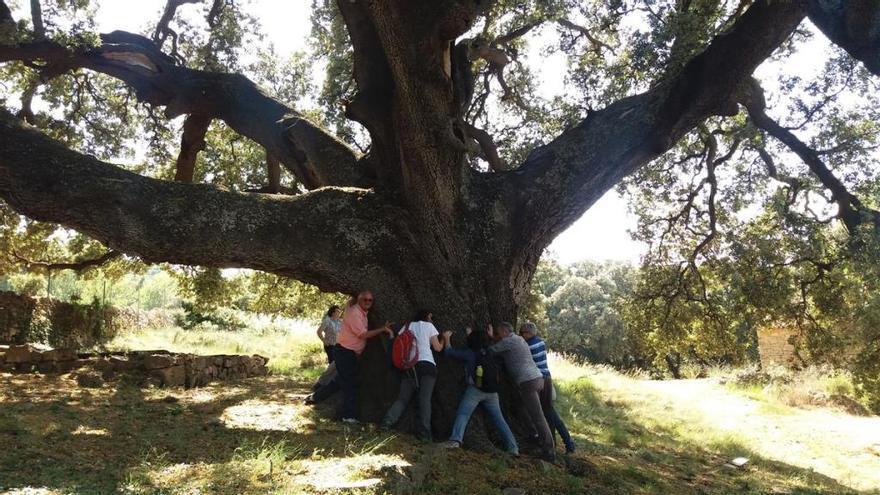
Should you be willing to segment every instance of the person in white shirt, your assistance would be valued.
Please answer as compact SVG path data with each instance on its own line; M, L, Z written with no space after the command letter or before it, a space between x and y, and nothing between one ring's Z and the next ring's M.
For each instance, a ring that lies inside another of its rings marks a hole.
M398 397L386 413L381 423L382 428L390 428L397 422L409 403L415 391L419 393L419 437L423 440L428 442L432 441L431 428L431 403L433 391L437 375L436 365L432 351L440 352L443 348L439 338L439 333L432 321L432 313L428 310L419 310L415 318L401 329L401 333L408 327L414 336L415 346L418 351L418 360L412 369L404 371L400 386Z
M341 311L338 305L332 305L323 318L317 330L317 335L322 342L326 354L328 358L328 364L333 364L333 349L336 344L337 339L341 326Z

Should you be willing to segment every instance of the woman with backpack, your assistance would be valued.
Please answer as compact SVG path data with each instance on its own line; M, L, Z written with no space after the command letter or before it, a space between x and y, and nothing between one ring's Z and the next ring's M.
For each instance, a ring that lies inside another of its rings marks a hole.
M461 446L467 425L476 407L482 405L501 435L506 452L515 456L519 455L516 441L501 411L498 393L500 382L500 367L492 353L488 351L489 335L485 332L479 331L473 332L467 327L467 347L460 349L452 348L450 344L451 331L444 332L444 355L464 361L467 387L458 407L450 439L442 445L447 448L457 448Z
M442 346L438 339L439 333L432 322L432 313L428 310L419 310L413 320L404 325L395 340L394 353L401 351L407 355L400 359L395 359L395 365L404 370L404 376L401 382L398 397L386 413L381 423L381 427L390 428L397 422L409 403L414 393L418 390L420 427L419 437L426 442L432 441L431 432L431 402L437 375L437 370L432 351L441 352Z

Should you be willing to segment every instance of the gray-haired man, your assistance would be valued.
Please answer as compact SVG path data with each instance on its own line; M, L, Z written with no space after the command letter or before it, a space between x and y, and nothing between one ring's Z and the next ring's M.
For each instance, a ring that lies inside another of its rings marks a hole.
M524 406L534 428L537 432L542 451L542 458L551 461L555 460L555 454L553 438L541 407L540 394L544 386L544 380L543 375L534 362L531 352L524 339L514 333L514 328L510 323L502 322L495 333L498 340L494 345L490 346L491 351L501 356L510 375L519 388Z

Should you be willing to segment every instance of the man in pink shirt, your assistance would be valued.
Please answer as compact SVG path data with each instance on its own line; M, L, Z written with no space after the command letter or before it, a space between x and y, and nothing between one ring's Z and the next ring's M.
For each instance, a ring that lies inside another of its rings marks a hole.
M347 305L334 351L334 357L343 394L342 415L342 421L348 423L357 423L357 367L358 357L363 351L366 345L366 340L384 332L393 337L390 322L386 322L384 326L373 330L368 330L368 320L367 315L373 304L373 294L367 290L358 294L356 302Z

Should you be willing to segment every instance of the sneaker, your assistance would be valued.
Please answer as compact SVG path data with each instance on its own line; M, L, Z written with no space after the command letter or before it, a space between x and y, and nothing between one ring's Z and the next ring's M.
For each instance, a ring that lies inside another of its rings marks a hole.
M461 446L460 442L453 440L449 440L444 442L443 441L440 445L440 446L445 449L451 449L460 448Z
M309 395L305 397L304 404L307 405L313 405L316 403L314 399L313 394L309 394Z
M510 451L506 451L506 453L512 457L516 458L520 457L520 454L518 450L514 450Z
M393 425L384 421L383 421L379 424L379 428L384 431L390 431L393 429Z
M360 424L360 422L358 419L354 418L344 418L343 417L342 422L347 424L356 425Z
M567 446L565 450L566 454L574 454L576 450L575 445L569 445L571 446Z

